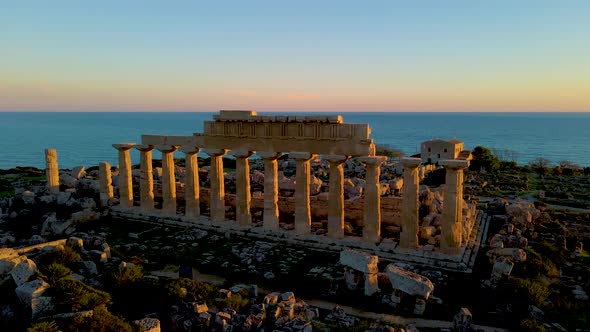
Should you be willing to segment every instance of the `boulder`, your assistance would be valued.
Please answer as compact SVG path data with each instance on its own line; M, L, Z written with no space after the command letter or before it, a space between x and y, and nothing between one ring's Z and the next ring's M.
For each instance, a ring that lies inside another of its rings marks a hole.
M71 173L71 177L76 178L74 179L79 179L85 175L85 168L82 164L82 166L77 166L72 169Z
M386 272L393 288L400 290L412 296L419 296L427 300L434 288L434 286L430 280L426 277L416 273L398 267L393 264L389 264L386 269Z
M262 172L254 169L251 175L251 184L253 185L264 186L265 174Z
M365 273L378 273L378 256L369 254L364 252L352 249L348 249L340 252L340 264L350 267L358 271Z
M159 332L161 331L160 322L158 319L154 318L144 318L140 320L136 320L135 323L140 326L141 330L141 331L148 332Z
M72 213L72 214L69 220L74 224L78 224L85 223L91 221L95 221L99 219L101 215L97 212L90 209L85 209L83 210L78 212Z
M314 176L312 176L310 180L310 194L312 195L316 195L320 193L321 189L323 183L322 180Z
M0 259L0 274L3 274L8 273L12 270L19 264L23 261L24 261L28 258L25 256L20 256L16 255L16 256L7 257Z
M29 259L26 259L17 264L10 272L11 275L16 284L19 286L27 282L30 277L35 274L36 270L36 263Z
M0 248L0 259L10 258L18 256L18 255L17 251L11 248Z
M50 235L63 235L63 234L67 235L71 234L75 231L75 227L71 220L65 221L61 220L57 220L56 216L57 215L53 212L47 214L42 218L43 222L41 231L41 235L45 236Z
M47 312L53 309L53 306L51 302L51 298L43 296L43 294L50 286L45 282L37 279L32 281L24 283L18 286L15 291L17 296L22 303L31 309L32 315L34 317L38 316L43 313Z
M22 193L22 198L25 204L31 204L35 203L35 193L32 192L27 190Z
M60 183L61 184L69 188L73 188L77 187L78 183L78 179L70 175L63 173L59 175Z

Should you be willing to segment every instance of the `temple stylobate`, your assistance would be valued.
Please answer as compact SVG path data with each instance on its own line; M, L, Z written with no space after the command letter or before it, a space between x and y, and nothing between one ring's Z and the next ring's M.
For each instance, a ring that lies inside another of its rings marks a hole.
M378 246L381 239L381 217L380 170L387 157L375 155L375 144L371 138L369 125L345 123L341 116L259 116L255 111L221 111L210 121L204 121L203 132L188 136L142 135L140 144L128 143L112 144L119 152L119 209L128 215L157 215L164 219L176 218L194 224L207 223L240 229L253 228L251 209L250 166L249 159L255 155L264 162L264 182L262 224L261 231L273 233L291 233L296 237L311 235L312 216L310 195L311 161L320 157L329 163L329 181L327 209L327 236L313 235L334 241L345 240L351 236L345 236L344 163L351 158L363 163L365 170L362 213L362 236L357 240L370 246ZM441 224L441 251L452 254L457 253L468 236L462 233L464 223L462 190L463 182L462 170L468 165L466 161L454 160L440 163L447 169L446 203ZM420 158L402 158L404 188L401 200L400 237L398 248L414 249L419 247L419 168L421 164ZM286 154L295 163L294 226L292 232L279 228L278 158ZM235 220L226 220L226 199L223 158L226 154L236 159L235 180ZM208 198L209 216L201 215L199 175L196 156L198 152L207 154L210 158ZM184 153L186 158L184 192L185 211L183 216L178 216L175 168L172 156L176 150ZM162 197L162 209L155 209L152 157L153 150L162 155L161 191ZM140 151L139 206L134 205L130 148ZM106 189L102 196L112 196L112 189ZM105 179L101 188L110 186Z

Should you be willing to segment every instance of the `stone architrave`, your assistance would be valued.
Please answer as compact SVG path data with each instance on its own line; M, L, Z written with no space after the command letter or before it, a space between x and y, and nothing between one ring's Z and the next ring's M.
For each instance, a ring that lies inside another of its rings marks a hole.
M263 223L263 227L266 229L275 231L279 229L279 219L278 196L278 166L277 159L283 154L275 152L258 152L257 154L264 160L264 200Z
M311 218L310 195L310 160L316 156L315 154L304 152L290 152L289 157L296 160L296 172L295 195L294 193L295 201L295 232L298 234L309 234L311 231Z
M250 209L251 198L250 185L250 171L248 158L254 153L253 151L239 150L234 150L229 153L236 158L236 215L237 223L244 226L251 225L252 221Z
M133 208L133 193L132 178L131 163L130 150L136 143L121 143L119 144L113 144L113 147L118 150L119 168L119 189L120 203L121 207L126 208Z
M405 248L414 248L418 247L418 238L419 216L418 212L419 206L419 181L420 183L418 167L421 165L421 158L402 158L401 161L403 168L403 176L402 213L402 230L400 236L400 247Z
M383 156L369 156L357 158L357 159L366 165L366 181L364 189L364 193L363 222L363 240L369 243L375 243L380 241L381 216L380 205L380 184L379 180L380 176L380 167L382 163L386 161L387 157Z
M225 194L224 183L223 160L223 156L227 151L227 149L203 149L203 152L210 156L211 162L209 177L210 177L210 216L212 221L217 222L225 221Z
M114 197L113 192L112 182L111 167L108 162L99 162L99 171L100 193L100 201L102 206L106 206L109 200Z
M192 218L200 216L200 193L197 155L200 150L200 148L192 146L184 146L179 149L186 155L185 170L185 200L186 204L185 213L187 217Z
M150 211L154 210L153 176L152 157L152 151L154 147L153 145L137 145L133 147L140 151L140 206L143 211Z
M328 213L328 222L327 237L335 239L340 239L344 237L344 175L343 164L348 158L347 156L335 155L327 155L322 157L330 163L329 186Z
M47 184L48 189L50 193L55 194L59 192L59 172L57 154L56 149L45 149L46 170Z
M162 153L162 194L163 198L162 213L176 215L176 180L174 170L175 167L173 157L174 152L176 151L178 147L173 145L159 145L155 148Z
M443 160L438 162L446 169L446 187L445 191L441 224L441 249L450 252L456 252L462 246L462 231L463 227L462 223L463 219L462 213L463 191L463 171L468 165L467 160Z

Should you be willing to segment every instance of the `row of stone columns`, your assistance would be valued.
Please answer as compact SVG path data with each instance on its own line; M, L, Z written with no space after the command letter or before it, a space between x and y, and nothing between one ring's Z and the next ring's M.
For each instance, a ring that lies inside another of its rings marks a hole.
M463 201L463 170L468 166L468 162L464 160L444 160L439 162L446 170L444 201L441 225L441 249L451 252L461 247L462 243L463 217L462 213ZM420 175L418 169L421 163L421 159L417 158L402 158L404 184L402 198L402 231L400 235L400 247L405 248L414 248L418 247L419 212L419 189Z
M168 145L136 145L132 143L112 144L119 152L119 184L120 200L122 208L131 208L133 204L130 149L134 148L140 151L140 201L142 210L149 211L154 210L154 202L152 168L152 150L157 148L162 154L162 175L163 213L176 214L176 191L174 171L173 154L179 147ZM366 165L367 177L365 192L364 222L363 237L367 242L378 242L380 235L380 205L379 184L380 166L387 158L379 156L367 156L358 159ZM310 183L311 175L310 161L317 156L311 153L299 152L292 152L288 155L296 161L295 219L295 232L299 234L309 234L311 229ZM328 225L328 237L336 239L344 238L344 181L343 164L349 156L330 155L326 157L330 164L330 179ZM257 154L263 159L265 173L263 227L270 230L279 230L278 190L278 159L282 153L270 152L261 152ZM249 225L252 221L250 210L251 203L249 158L255 151L234 150L230 153L236 160L236 218L239 225ZM225 195L222 157L227 153L227 149L201 149L211 157L210 176L210 217L213 222L221 222L225 220ZM199 205L199 189L197 155L200 149L196 147L183 147L179 149L186 154L186 177L185 188L186 216L195 217L200 216Z

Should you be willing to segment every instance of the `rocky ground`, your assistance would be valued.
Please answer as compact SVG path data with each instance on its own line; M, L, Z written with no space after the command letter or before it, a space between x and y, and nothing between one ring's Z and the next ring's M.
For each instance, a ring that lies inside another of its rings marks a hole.
M376 312L414 317L418 298L396 292L384 272L378 274L378 293L365 297L362 283L350 283L336 254L192 229L184 229L109 219L108 208L99 206L95 168L62 171L60 194L53 196L44 191L44 173L31 167L0 172L0 247L14 249L2 249L0 260L0 287L7 296L0 298L0 330L21 330L44 321L54 321L62 329L86 329L99 321L108 322L117 330L140 329L132 322L141 320L145 328L157 321L162 330L187 331L228 326L236 330L251 330L261 327L291 330L355 328L359 330L414 329L410 326L352 318L341 310L318 310L289 295L291 291L307 299L319 299ZM541 187L548 198L555 179L531 174L495 174L467 173L466 194L477 196L478 206L494 217L489 230L489 247L481 251L473 273L469 275L397 263L400 268L427 277L434 287L420 316L428 320L450 321L461 307L469 307L478 324L529 330L550 330L588 328L590 257L584 249L590 246L590 218L588 212L557 209L541 200L535 204L498 191L512 191L522 196L537 195ZM437 245L437 224L444 201L437 189L422 187L421 194L423 227L431 227L428 236L421 236L421 245ZM352 161L346 163L347 199L361 196L364 169ZM400 180L394 162L383 167L381 182L384 196L399 196ZM327 166L317 161L314 165L313 194L318 195L327 191ZM281 159L281 195L292 195L294 166ZM571 190L574 199L582 199L587 191L570 184L576 181L583 184L588 178L559 180L565 191ZM198 273L222 276L225 284L213 285L202 281L176 278ZM263 179L261 164L252 161L252 190L262 191ZM207 187L207 160L201 160L201 185ZM233 190L231 163L228 159L226 182L229 193ZM233 291L236 296L228 296L226 291L239 284L249 285ZM182 182L183 168L180 161L176 172ZM390 262L381 261L378 270L383 271ZM315 229L324 228L320 219ZM161 271L174 271L163 277ZM393 237L400 230L391 229Z

